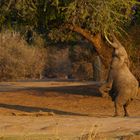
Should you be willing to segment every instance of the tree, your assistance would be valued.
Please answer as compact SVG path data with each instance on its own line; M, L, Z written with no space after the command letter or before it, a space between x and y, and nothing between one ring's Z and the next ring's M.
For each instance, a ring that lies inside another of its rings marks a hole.
M104 32L108 35L112 33L112 32L116 34L121 34L124 30L124 25L127 25L131 20L132 11L132 7L139 3L137 0L126 0L128 1L120 0L17 0L7 0L1 3L0 7L2 7L3 12L2 16L6 19L11 19L6 17L12 17L12 16L16 17L16 23L26 26L26 25L38 30L42 33L55 37L55 39L57 38L65 40L69 34L70 30L80 34L92 43L92 44L102 59L103 41ZM3 4L7 6L7 8L4 8ZM3 20L0 23L4 23Z
M104 43L103 44L103 40L102 35L103 37L105 32L107 36L112 33L121 35L123 31L124 33L124 25L128 25L131 22L132 8L137 2L138 4L137 0L126 0L128 1L120 0L70 0L66 2L64 2L61 0L54 0L56 5L57 8L58 6L58 13L64 16L63 17L62 19L61 19L63 28L66 28L76 32L80 34L85 37L88 41L90 41L95 48L99 56L103 59L103 55L107 53L102 51L104 48L102 47Z

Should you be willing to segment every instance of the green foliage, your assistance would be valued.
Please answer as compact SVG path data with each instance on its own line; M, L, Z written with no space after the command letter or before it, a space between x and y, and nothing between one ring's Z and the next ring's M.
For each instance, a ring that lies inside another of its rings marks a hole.
M52 20L53 21L57 19L59 20L58 14L56 13L58 13L57 6L56 6L58 2L57 2L50 0L25 0L21 1L18 1L15 6L18 12L18 14L21 20L27 25L32 27L41 29L46 30L50 28L52 24ZM54 22L53 24L55 24Z
M139 26L140 24L140 5L137 5L135 11L133 19L133 22L138 24Z
M136 0L126 0L128 1L120 0L71 0L71 2L66 6L68 7L63 7L63 12L65 12L66 21L70 23L75 24L79 26L87 29L93 33L101 32L105 30L110 31L115 31L117 32L121 30L125 23L131 20L131 15L130 17L132 11L131 9L134 4L135 6Z
M70 0L66 1L60 0L56 2L55 1L57 0L52 0L54 3L55 8L56 6L57 12L57 17L59 17L60 22L57 22L57 27L67 24L76 25L84 29L88 30L91 34L102 33L105 31L109 33L110 32L114 32L118 34L121 34L122 32L126 32L124 30L124 27L128 25L131 21L133 12L132 13L132 8L137 2L138 4L137 0L126 0L128 1L120 0ZM58 35L63 36L58 33L60 33L62 29L57 28L58 32L54 31L53 34L59 38ZM57 19L56 17L55 22Z
M26 25L45 30L46 32L56 27L58 28L61 25L65 23L75 24L83 28L88 30L92 33L102 32L105 30L109 32L112 31L116 32L120 32L123 28L124 24L127 24L128 21L131 20L131 16L130 16L132 11L131 9L137 2L137 0L126 0L128 1L120 0L66 0L68 1L60 0L26 0L12 1L10 5L10 0L7 0L0 5L1 11L2 11L0 20L0 24L4 23L5 20L9 19L8 21L14 17L17 23Z

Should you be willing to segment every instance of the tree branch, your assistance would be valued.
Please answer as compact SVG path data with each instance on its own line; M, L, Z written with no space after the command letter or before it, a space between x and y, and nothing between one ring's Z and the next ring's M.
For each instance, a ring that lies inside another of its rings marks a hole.
M67 24L65 27L71 30L80 34L93 44L97 52L99 52L99 51L101 47L100 41L101 39L101 34L99 34L99 33L94 36L87 30L86 29L82 29L82 28L76 25L71 25Z
M62 28L66 28L71 30L72 31L76 32L80 34L84 37L90 42L91 42L97 53L101 59L102 62L105 66L106 64L104 60L104 58L101 53L102 44L101 43L102 41L101 34L99 33L95 35L92 35L88 30L84 29L83 29L80 27L76 25L73 25L67 24Z
M10 0L6 9L6 11L8 11L11 5L13 0Z

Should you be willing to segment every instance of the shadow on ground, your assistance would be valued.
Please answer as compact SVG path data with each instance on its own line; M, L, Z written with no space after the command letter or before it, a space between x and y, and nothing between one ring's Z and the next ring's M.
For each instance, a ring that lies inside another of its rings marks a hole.
M95 85L82 85L80 86L69 86L53 87L34 87L28 88L25 90L31 91L35 91L32 93L30 93L37 96L51 96L50 93L53 92L53 93L56 92L58 96L59 93L60 95L67 94L77 95L90 96L101 97L101 93L99 91L99 87ZM49 92L49 95L48 94Z
M2 104L1 102L0 107L1 108L2 107L3 108L10 109L19 110L17 111L22 111L30 113L41 112L46 112L50 113L48 112L52 113L51 112L55 114L62 115L67 115L82 116L87 116L87 114L83 114L70 112L63 111L54 109L44 108L37 107L27 106L18 105L6 104Z
M0 85L1 86L0 89L1 94L3 92L18 92L26 90L31 91L35 91L36 95L39 96L43 96L47 95L47 92L57 92L59 94L72 94L79 95L92 96L101 97L101 93L99 91L99 87L98 83L96 86L96 84L90 85L77 85L79 86L75 85L71 86L63 85L60 86L58 85L51 87L34 87L30 86L30 87L19 86L17 87L13 84L7 84L5 85Z

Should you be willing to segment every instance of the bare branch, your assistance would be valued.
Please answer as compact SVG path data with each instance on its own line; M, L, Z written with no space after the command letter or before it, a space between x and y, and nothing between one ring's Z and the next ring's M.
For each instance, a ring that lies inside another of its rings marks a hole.
M13 0L10 0L6 9L6 11L8 11L11 5Z

